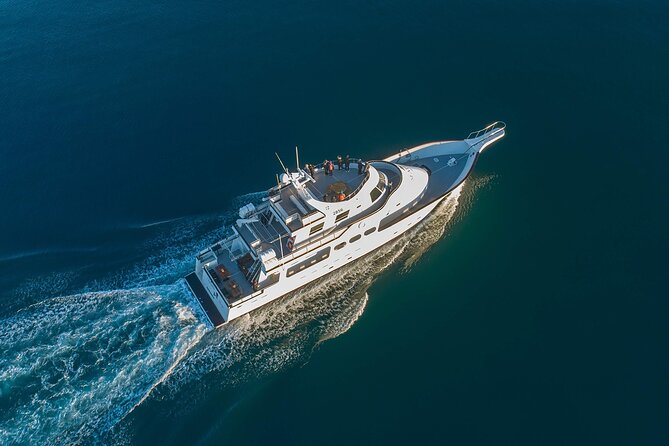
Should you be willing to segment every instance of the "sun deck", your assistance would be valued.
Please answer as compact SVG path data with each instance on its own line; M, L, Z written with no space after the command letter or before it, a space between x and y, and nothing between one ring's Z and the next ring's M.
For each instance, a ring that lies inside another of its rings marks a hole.
M336 195L334 194L344 193L347 198L355 194L357 190L363 183L367 175L366 173L358 174L358 167L357 163L351 163L350 170L339 170L336 168L331 175L325 175L323 169L316 169L314 181L307 184L308 191L317 199L323 201L328 201Z
M237 260L232 260L232 253L220 245L216 244L211 248L216 257L216 265L211 267L205 268L213 281L231 305L235 301L242 298L247 295L251 294L254 290L248 281L242 267L246 268L250 267L251 261L244 262L244 257Z

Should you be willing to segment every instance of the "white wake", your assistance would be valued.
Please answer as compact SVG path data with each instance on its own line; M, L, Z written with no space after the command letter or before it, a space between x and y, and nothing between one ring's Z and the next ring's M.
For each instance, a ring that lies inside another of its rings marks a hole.
M426 220L403 237L356 262L332 273L327 278L233 322L221 329L208 332L199 319L180 278L190 270L194 253L218 239L223 225L231 222L231 214L201 221L180 219L147 227L169 228L147 243L146 250L152 253L145 260L91 284L81 293L44 300L0 321L0 444L23 443L74 443L96 439L100 441L136 408L153 400L168 401L178 399L179 403L168 405L174 414L185 411L206 397L210 386L233 388L241 384L305 362L321 343L346 333L362 316L370 296L367 290L378 274L400 260L403 271L410 269L430 246L441 238L457 211L462 185ZM240 197L240 201L258 200L261 194Z

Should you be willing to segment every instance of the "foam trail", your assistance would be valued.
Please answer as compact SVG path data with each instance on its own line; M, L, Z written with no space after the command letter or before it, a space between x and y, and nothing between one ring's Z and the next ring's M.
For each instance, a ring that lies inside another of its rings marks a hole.
M98 248L91 247L71 248L54 247L47 249L39 249L3 255L0 256L0 263L8 262L32 258L52 255L73 254L83 254L94 253Z
M445 233L457 209L464 184L461 185L454 189L446 200L440 204L433 217L429 217L419 228L423 228L423 230L416 230L411 233L413 249L411 249L404 263L403 269L406 273L422 256L432 244L436 243Z
M8 318L0 319L0 443L73 443L114 440L123 442L124 428L132 423L132 411L139 406L167 401L166 415L186 412L208 395L211 386L231 388L306 361L322 342L345 334L363 314L370 296L367 290L378 274L402 258L406 259L405 269L413 265L428 248L442 236L457 207L460 194L459 188L423 223L393 243L383 247L359 261L333 272L324 279L237 320L222 329L207 333L184 290L181 277L192 268L192 254L221 238L221 227L235 218L233 213L161 224L162 233L141 247L155 254L118 274L92 284L87 292L50 299L31 306ZM261 199L264 193L256 193L238 198L240 204Z
M253 379L257 379L294 365L306 362L314 350L323 342L341 335L348 331L362 315L370 297L367 290L378 274L402 258L406 259L405 269L412 265L435 242L442 236L448 223L455 214L461 190L457 189L430 217L403 237L358 261L333 272L321 280L238 319L226 326L207 335L176 366L147 399L150 405L153 396L155 401L179 401L179 404L160 408L177 416L188 411L213 390L218 391L223 387L232 388Z
M204 325L198 327L198 336L185 336L183 342L185 347L177 350L180 352L174 358L171 364L167 369L151 386L145 393L123 416L126 416L143 403L157 386L167 379L175 369L180 362L184 359L191 349L198 343L205 331L209 331L211 327ZM185 307L178 308L177 312L180 319L192 322L198 320L202 321L205 316L197 306L193 309ZM198 316L197 320L194 313L190 310L195 310ZM185 285L183 284L182 288L185 292Z
M75 443L95 436L110 429L149 391L205 332L205 328L182 302L178 286L88 293L48 300L32 306L9 318L0 320L0 384L0 444L53 443Z
M130 227L134 228L141 229L149 228L166 224L175 222L182 219L184 217L178 217L176 218L163 220L147 223L142 223L144 224L139 223L134 225L130 225Z
M100 438L146 398L172 371L207 331L186 293L181 278L192 266L193 254L221 237L221 228L235 218L231 212L224 214L160 222L160 231L137 248L144 260L85 286L83 292L61 297L48 298L54 289L67 288L77 273L53 273L31 280L11 293L18 298L43 296L47 298L26 308L11 316L0 319L0 432L0 444L19 443L75 443ZM260 192L237 197L237 202L259 201L266 193Z

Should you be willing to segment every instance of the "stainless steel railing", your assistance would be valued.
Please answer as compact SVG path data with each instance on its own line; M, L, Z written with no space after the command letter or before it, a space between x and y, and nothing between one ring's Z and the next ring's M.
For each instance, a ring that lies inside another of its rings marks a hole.
M498 133L506 128L506 124L502 121L497 121L491 124L490 124L482 129L470 133L466 139L476 139L482 136L486 135L491 136Z

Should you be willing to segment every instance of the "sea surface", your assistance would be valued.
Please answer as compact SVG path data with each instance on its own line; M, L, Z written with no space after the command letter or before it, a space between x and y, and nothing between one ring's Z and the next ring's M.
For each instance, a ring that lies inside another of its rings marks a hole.
M209 445L367 445L371 444L654 445L669 444L669 236L669 146L669 4L665 1L256 1L0 0L0 444ZM372 160L430 140L459 139L495 120L507 121L507 136L483 154L472 176L424 223L406 236L320 282L214 332L208 331L180 279L192 269L194 254L220 238L242 204L260 201L279 171L275 150L291 165L296 144L304 164L347 154Z

